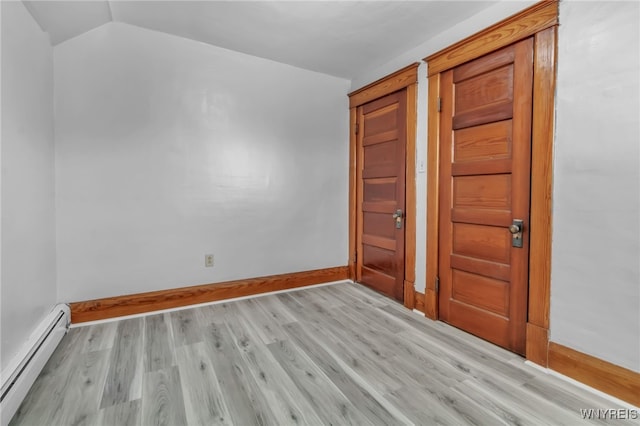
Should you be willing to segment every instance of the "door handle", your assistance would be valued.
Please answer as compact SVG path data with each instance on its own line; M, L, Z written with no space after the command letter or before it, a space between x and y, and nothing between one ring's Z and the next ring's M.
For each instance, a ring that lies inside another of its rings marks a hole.
M523 238L524 224L523 220L518 219L514 219L511 225L509 226L509 230L512 235L512 247L521 248L523 247Z
M396 229L400 229L402 228L403 210L401 209L397 209L395 213L391 216L393 217L395 221Z

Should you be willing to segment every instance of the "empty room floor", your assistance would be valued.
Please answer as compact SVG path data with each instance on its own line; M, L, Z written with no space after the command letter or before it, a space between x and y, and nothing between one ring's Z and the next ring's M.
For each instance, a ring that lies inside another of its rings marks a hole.
M527 365L522 358L443 323L431 321L358 284L342 283L73 328L55 351L13 419L11 425L249 425L390 425L475 424L484 425L603 424L604 420L583 420L580 410L622 408L598 396ZM635 421L611 420L611 424L639 424Z

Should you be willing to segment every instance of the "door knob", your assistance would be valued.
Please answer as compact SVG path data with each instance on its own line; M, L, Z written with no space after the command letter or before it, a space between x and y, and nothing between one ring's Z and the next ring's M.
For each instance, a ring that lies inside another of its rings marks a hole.
M518 219L514 219L512 223L508 228L512 236L512 247L521 248L523 247L523 236L524 224L522 220Z
M402 209L397 209L395 213L392 216L395 221L396 227L397 229L401 229L402 227L402 223L403 213Z

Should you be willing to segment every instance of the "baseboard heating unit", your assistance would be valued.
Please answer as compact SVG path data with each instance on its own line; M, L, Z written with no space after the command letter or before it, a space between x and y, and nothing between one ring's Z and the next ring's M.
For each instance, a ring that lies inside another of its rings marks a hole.
M70 308L66 305L61 304L56 306L38 326L23 348L2 373L1 381L0 414L1 425L6 426L10 421L49 358L68 330L70 323Z

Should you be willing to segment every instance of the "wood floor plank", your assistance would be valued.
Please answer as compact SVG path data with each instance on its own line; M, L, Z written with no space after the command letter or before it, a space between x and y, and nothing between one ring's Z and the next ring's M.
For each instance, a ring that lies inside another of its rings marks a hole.
M162 313L160 314L145 316L145 326L144 363L144 371L149 372L167 368L175 365L174 345L172 335L170 332L170 318L168 313Z
M389 345L393 350L389 361L407 376L411 378L415 385L427 385L433 381L452 386L467 378L468 371L463 368L453 369L447 361L451 358L442 358L434 355L433 351L427 349L416 344L397 332L393 333L383 328L377 329L381 319L376 322L364 320L354 312L348 312L341 310L333 313L337 319L342 318L342 322L352 324L350 329L356 329L366 337L371 340L379 339Z
M456 388L447 386L436 382L431 382L428 387L423 387L419 388L419 394L423 398L427 399L431 398L437 401L440 409L449 413L455 420L452 424L489 425L500 425L509 424L496 414L490 411L489 408L470 398Z
M290 312L277 297L272 295L260 297L254 299L260 308L264 310L270 318L280 325L282 325L298 321L298 319L293 315Z
M184 309L168 313L169 315L173 332L174 344L175 346L188 345L204 341L203 338L202 328L204 320L202 313L202 309Z
M144 318L132 318L119 321L116 333L115 344L111 351L111 357L100 409L141 398L142 392L143 353Z
M108 369L108 364L110 357L110 350L90 352L82 355L75 366L71 381L69 382L65 395L65 401L69 403L64 403L62 409L49 419L51 424L58 424L62 425L69 424L77 425L82 424L88 424L98 411L100 404Z
M85 354L77 353L63 370L65 374L51 376L52 381L44 382L32 393L36 398L26 402L35 408L16 414L13 424L37 425L44 424L90 424L86 421L92 418L98 411L107 370L107 363L109 359L109 350L92 352ZM79 347L84 342L78 341Z
M187 421L189 425L232 425L231 418L223 398L223 392L218 382L214 367L204 342L198 342L190 345L184 345L176 348L176 357L181 379L184 396Z
M528 371L520 368L512 364L503 362L497 359L493 358L471 346L465 345L453 339L449 340L444 338L440 339L426 338L424 334L418 333L414 330L405 330L399 334L407 339L411 339L414 344L437 355L439 359L443 360L459 370L467 373L469 376L477 378L499 376L519 384L522 384L534 378L536 373L529 368Z
M388 425L392 424L411 423L400 411L396 410L379 395L374 396L370 386L361 386L362 380L357 380L358 375L339 360L339 358L322 346L311 336L303 330L299 323L292 323L285 326L287 333L295 343L325 374L348 399L374 424Z
M344 298L336 297L335 294L335 290L345 285L349 285L346 283L339 283L329 286L323 286L307 289L307 291L303 291L299 294L307 294L312 297L318 300L318 302L328 308L345 307L347 304Z
M232 337L225 323L212 323L207 328L207 334L205 338L211 361L217 377L220 388L224 390L224 399L234 424L247 426L254 425L276 424L276 419L258 388L257 384L249 372L245 363L236 351L236 347Z
M179 371L177 367L169 367L167 368L144 373L143 393L141 411L142 425L173 426L187 425L182 388Z
M383 312L392 317L405 323L421 333L429 334L437 338L442 338L453 347L464 346L481 354L487 357L494 358L499 361L507 362L521 357L516 354L508 351L500 347L440 321L433 321L406 309L400 304L392 300L388 304L377 308L379 312Z
M295 384L300 393L311 403L314 409L322 419L325 424L342 425L354 425L373 424L365 417L309 358L296 346L289 341L280 341L267 345L270 351Z
M337 328L323 319L323 315L316 315L311 311L306 311L302 305L287 295L278 295L278 297L286 307L301 317L300 324L307 329L318 339L329 348L355 371L364 377L368 377L372 386L378 391L382 393L399 388L412 379L401 372L388 363L382 354L363 349L361 345L354 345L351 337L340 328Z
M271 410L276 418L287 424L298 425L320 424L323 422L305 398L300 398L295 385L282 367L276 360L260 338L258 332L262 327L246 317L238 317L233 320L228 320L226 324L236 344L237 351L243 359Z
M488 376L482 377L481 380L476 381L486 393L490 395L492 401L496 403L503 401L507 404L518 406L521 410L531 412L530 419L534 420L538 419L539 423L547 423L550 418L554 420L549 424L562 425L573 425L580 420L579 413L557 407L545 397L542 397L525 389L518 381L512 381L496 375L495 377ZM469 382L460 388L468 388ZM482 398L478 398L478 402L482 402Z
M527 390L547 400L559 408L565 410L574 415L580 416L580 410L594 408L621 408L614 404L608 400L597 395L586 391L577 393L575 387L557 378L546 375L543 377L539 377L524 384L523 387ZM596 424L612 424L624 426L633 424L637 425L640 424L640 420L636 419L593 419L592 422Z
M260 338L260 340L266 344L286 339L286 335L281 328L279 323L275 321L272 317L268 315L258 303L256 299L241 300L238 303L239 310L241 315L254 326L256 332Z
M344 300L354 300L376 307L385 306L390 303L394 303L396 302L381 295L381 294L369 289L365 286L358 284L348 283L341 286L332 286L326 290L328 290L338 295Z
M98 414L98 419L95 426L136 426L141 424L141 399L135 400L111 406L100 410Z
M407 385L392 391L384 396L389 400L400 410L416 425L461 425L460 419L448 410L444 408L443 404L436 398L426 393L423 387Z
M536 416L535 411L531 411L519 404L514 404L509 398L498 398L484 387L473 380L467 380L459 385L458 389L463 393L486 407L508 424L527 426L536 426L544 424L544 419Z
M117 329L117 322L109 322L107 323L95 324L87 327L86 333L83 340L83 345L81 352L85 353L104 350L113 348Z

